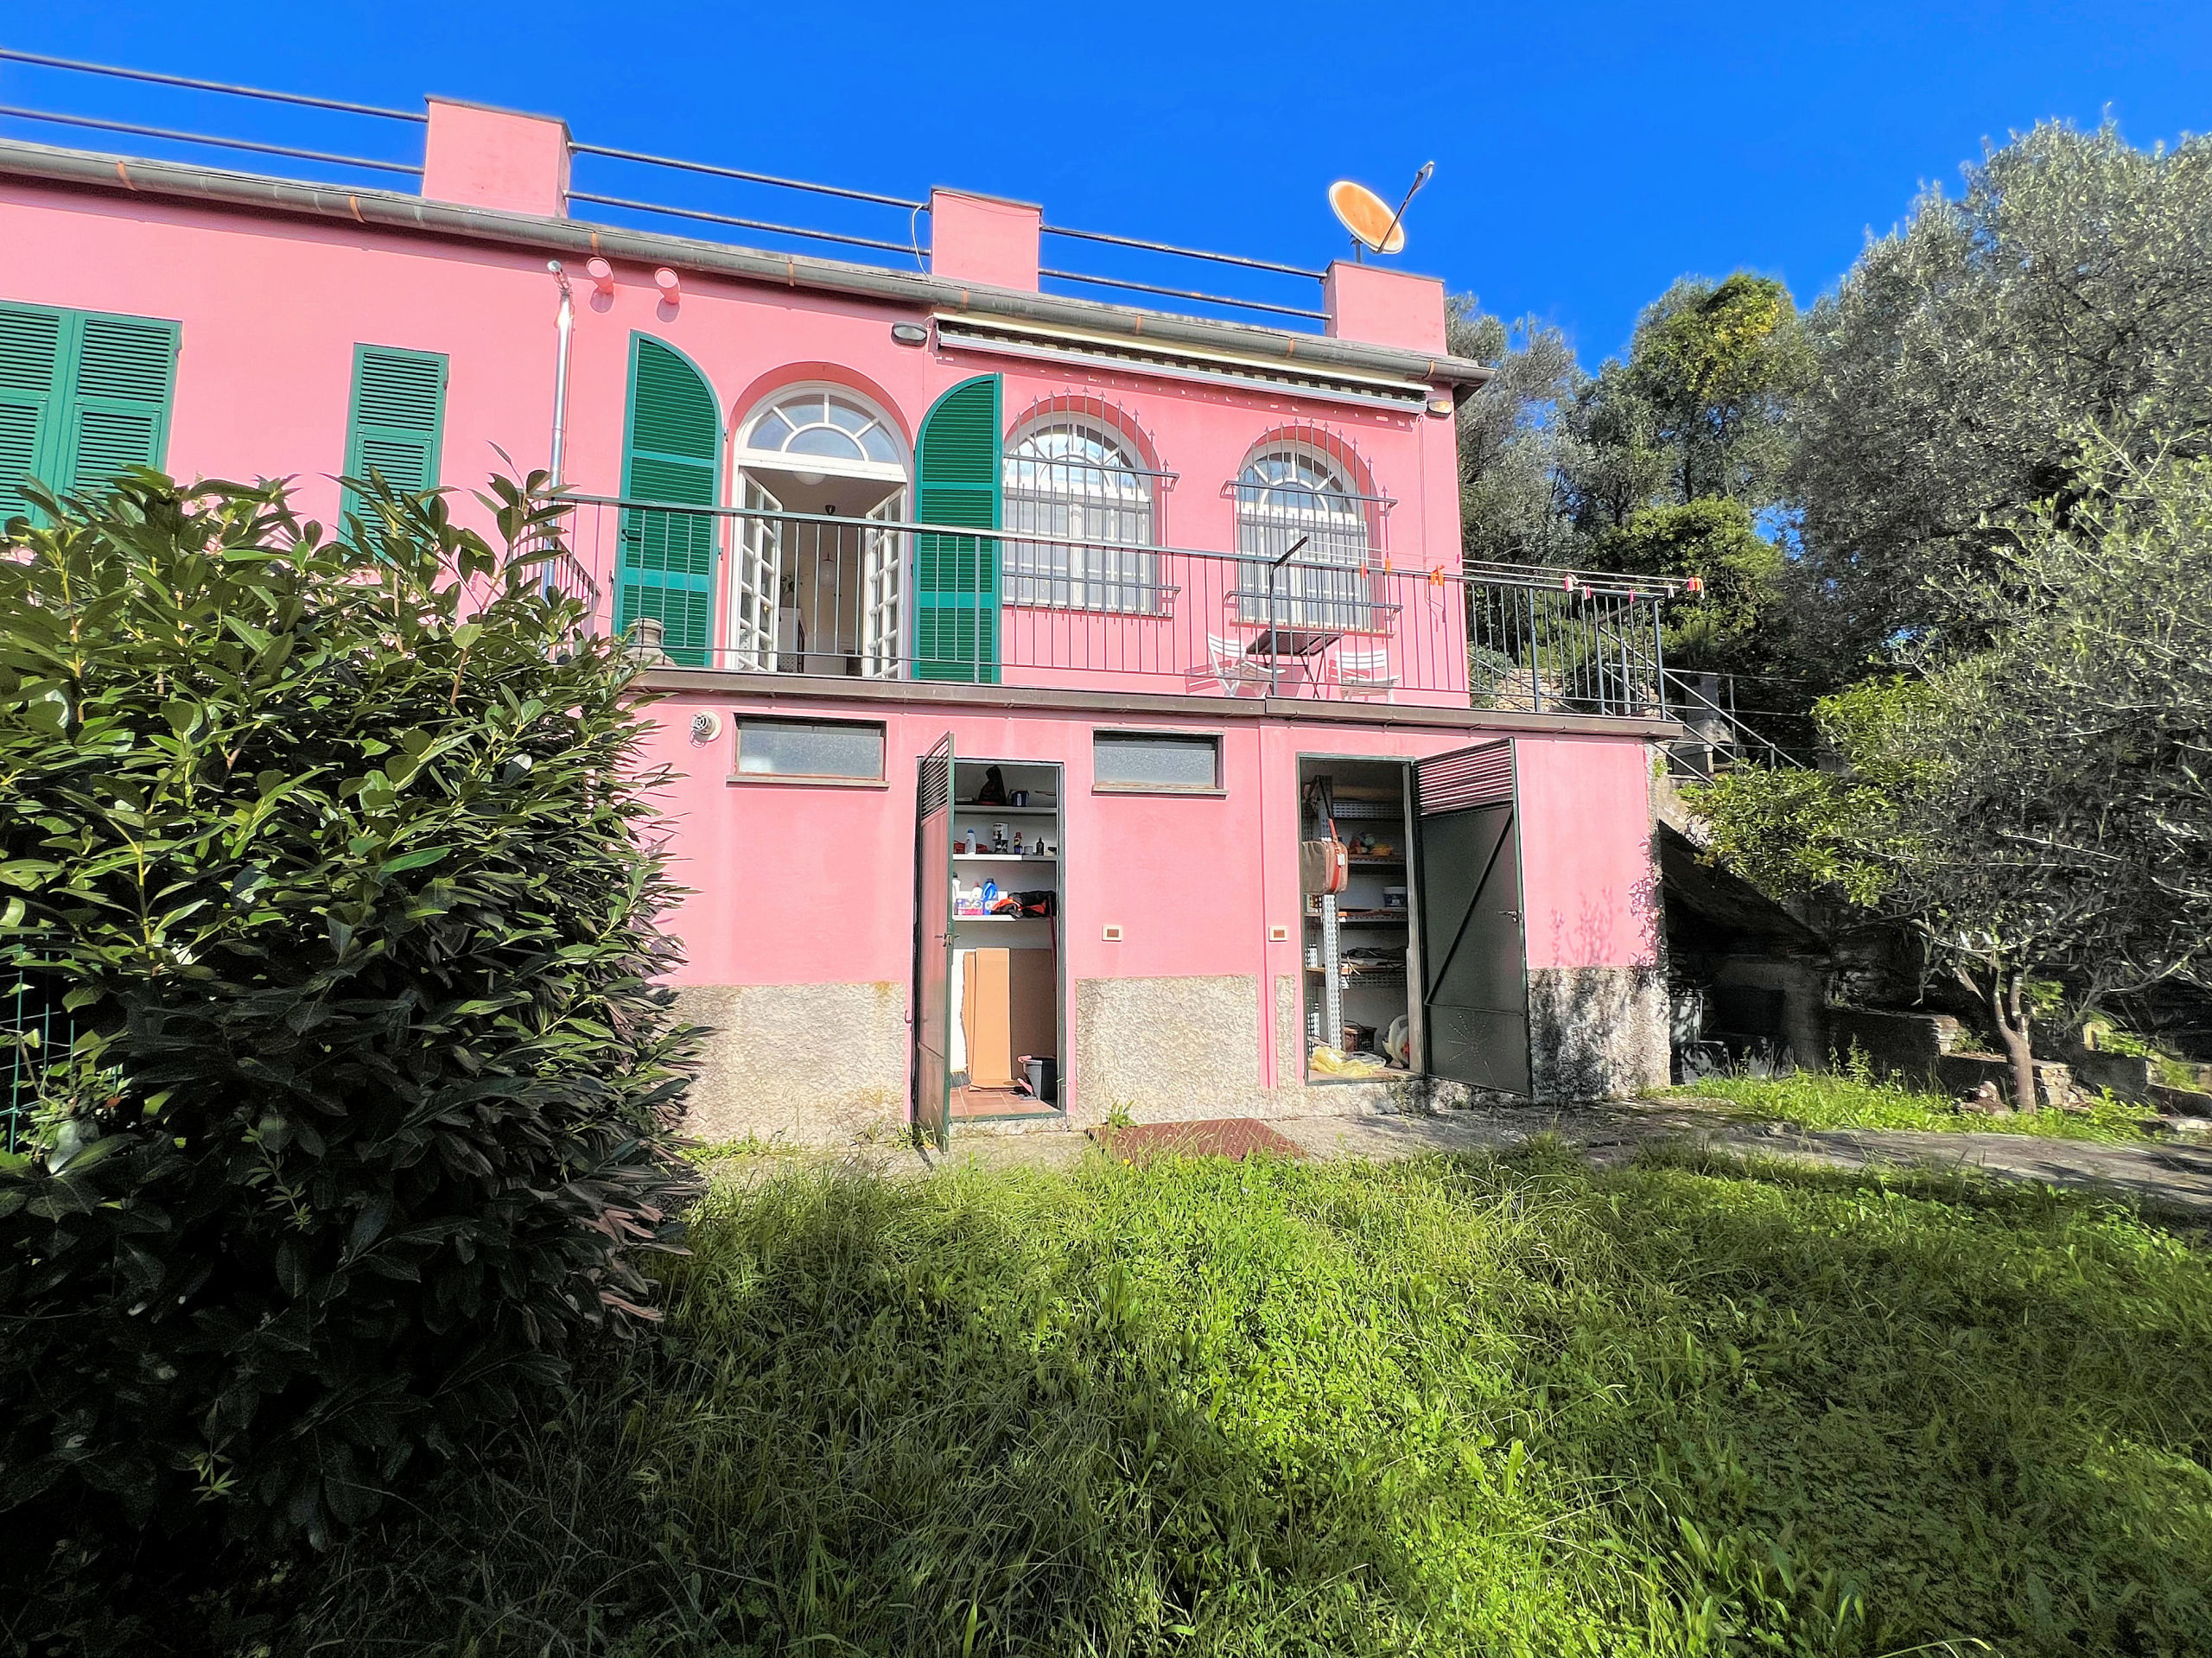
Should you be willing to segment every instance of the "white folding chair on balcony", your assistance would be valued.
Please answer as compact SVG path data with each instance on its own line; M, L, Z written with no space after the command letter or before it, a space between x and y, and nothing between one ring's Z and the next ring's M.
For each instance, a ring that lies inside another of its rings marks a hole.
M1388 648L1359 651L1340 648L1333 655L1333 679L1340 696L1389 696L1400 684L1399 676L1392 666Z
M1205 667L1190 670L1185 682L1193 691L1217 684L1226 696L1267 695L1273 681L1268 664L1247 654L1241 641L1209 633L1207 637L1208 661Z

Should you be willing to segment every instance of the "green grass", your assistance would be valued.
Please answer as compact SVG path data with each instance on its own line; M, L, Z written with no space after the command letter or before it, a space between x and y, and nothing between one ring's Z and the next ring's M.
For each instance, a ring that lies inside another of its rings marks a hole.
M2106 1095L2083 1111L2046 1110L1994 1116L1960 1112L1955 1101L1946 1096L1916 1090L1897 1082L1844 1070L1817 1073L1798 1072L1771 1078L1736 1076L1712 1077L1669 1090L1669 1096L1724 1102L1734 1115L1754 1120L1786 1121L1808 1128L1904 1129L1948 1133L1988 1132L2060 1139L2120 1142L2140 1141L2152 1137L2143 1125L2154 1115L2148 1108L2127 1104Z
M1094 1159L1072 1174L953 1170L923 1181L785 1167L720 1180L669 1280L664 1332L596 1377L562 1420L526 1428L415 1496L417 1515L363 1535L295 1582L285 1650L413 1655L935 1655L1886 1654L1997 1649L2006 1654L2212 1653L2212 1266L2191 1242L2106 1203L2035 1191L1732 1164L1681 1156L1602 1174L1545 1147L1506 1160L1436 1158L1395 1166L1165 1160L1141 1171Z

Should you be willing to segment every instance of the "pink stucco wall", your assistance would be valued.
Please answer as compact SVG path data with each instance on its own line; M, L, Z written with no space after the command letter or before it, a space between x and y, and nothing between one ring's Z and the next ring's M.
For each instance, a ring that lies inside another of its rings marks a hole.
M546 464L555 364L555 289L540 254L331 224L0 182L0 250L37 249L37 257L0 257L0 299L176 319L182 337L168 465L178 475L296 475L301 508L325 518L336 510L353 351L357 341L448 353L450 362L442 479L465 490L499 466L496 445L524 468ZM1290 431L1340 447L1375 489L1397 503L1384 519L1381 549L1398 569L1455 569L1459 553L1453 422L1264 391L895 345L888 326L918 312L685 271L680 306L662 301L648 266L616 262L611 295L579 279L568 435L569 481L584 492L619 493L630 336L641 331L682 352L704 372L732 423L780 384L824 377L825 364L882 402L909 442L934 398L977 372L1002 372L1008 419L1037 404L1072 398L1109 408L1174 476L1160 537L1177 545L1233 551L1236 505L1224 488L1262 441Z
M1065 973L1076 979L1300 975L1296 762L1302 753L1416 758L1474 741L1471 729L1300 721L1200 707L1171 716L870 702L772 704L734 678L727 692L677 696L654 715L653 753L683 774L665 799L679 878L696 890L673 922L689 952L681 982L716 985L906 982L912 969L914 759L950 730L966 756L1060 761L1065 768ZM508 454L524 469L545 464L551 422L556 294L541 254L336 224L0 183L0 299L175 319L182 330L168 468L181 476L294 475L302 511L327 520L336 510L353 350L361 342L444 353L450 359L442 479L467 491ZM1452 570L1459 558L1453 422L1268 391L895 345L888 326L916 310L684 271L680 306L662 299L649 266L616 263L611 293L597 294L579 270L568 431L569 481L585 493L620 492L630 339L641 332L683 353L708 377L730 429L782 386L834 379L877 401L908 446L932 400L970 375L1001 372L1008 420L1038 406L1107 408L1174 482L1164 497L1160 539L1179 547L1234 549L1236 508L1228 486L1255 445L1292 432L1347 457L1364 489L1395 499L1380 548L1396 570ZM1531 966L1643 965L1654 959L1645 751L1637 738L1522 738L1523 867ZM687 727L696 709L834 712L887 723L889 779L880 790L732 783L734 735L695 748ZM1097 793L1090 787L1090 734L1099 725L1220 731L1226 792L1202 798ZM1427 289L1392 271L1338 278L1342 299L1358 327L1427 341ZM1434 600L1408 607L1397 648L1464 672L1458 591L1439 581ZM1141 619L1014 616L1008 625L1141 632ZM1296 1065L1262 1013L1262 1085ZM1092 677L1098 690L1181 689L1110 670ZM535 129L483 129L484 143L537 142ZM459 140L473 130L465 110L445 128ZM481 522L464 492L457 515Z
M940 188L931 193L931 274L951 280L976 283L1034 292L1039 289L1041 209L1033 205Z
M1556 737L1516 743L1527 950L1531 969L1648 966L1659 960L1659 910L1650 802L1650 755L1642 745L1601 738Z
M1338 261L1329 266L1325 308L1331 314L1328 333L1335 336L1441 353L1446 350L1444 292L1439 280L1372 264Z
M434 97L429 102L422 193L425 198L550 218L566 213L570 164L569 136L563 122Z
M688 952L676 981L687 984L907 983L913 952L913 813L918 758L949 732L963 757L1060 762L1063 767L1062 947L1067 982L1083 979L1300 975L1302 940L1297 869L1299 758L1314 754L1414 759L1466 746L1478 734L1435 728L1323 725L1270 718L1230 721L1050 710L1009 712L809 703L809 714L885 721L887 782L880 788L732 781L736 718L794 710L766 699L684 694L666 703L652 756L682 773L664 802L675 835L675 877L696 892L671 922ZM1647 750L1636 738L1519 737L1524 893L1530 966L1643 966L1656 959ZM1091 734L1098 727L1205 731L1223 737L1223 795L1179 797L1100 792L1092 788ZM1263 1012L1259 1038L1263 1086L1293 1072L1300 1056L1278 1054ZM725 715L721 735L702 746L688 738L690 714L703 708Z

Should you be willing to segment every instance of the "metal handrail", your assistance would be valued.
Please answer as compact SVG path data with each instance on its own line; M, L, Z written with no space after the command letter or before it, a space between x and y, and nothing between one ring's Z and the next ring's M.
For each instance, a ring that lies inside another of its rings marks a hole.
M0 59L51 67L316 108L425 124L429 118L425 112L395 110L378 106L86 61L0 47Z
M96 118L47 112L14 105L0 105L1 117L152 137L166 140L393 173L420 178L424 169L418 166L247 140L230 139L213 136Z
M1675 690L1689 700L1697 708L1718 717L1727 727L1733 740L1747 740L1770 752L1774 759L1792 769L1805 769L1802 763L1770 739L1744 723L1732 710L1723 708L1684 678L1676 670L1662 669L1662 691L1671 681Z
M645 202L573 190L568 193L569 200L643 213L671 215L796 238L811 239L903 253L913 252L918 257L920 250L913 245L839 232L811 230L702 210Z
M571 143L572 154L596 156L832 196L912 210L928 211L929 204L925 201L786 178L776 175L601 145Z
M44 67L342 113L428 124L427 113L85 60L0 47L0 59ZM15 106L0 108L0 117L122 133L167 141L421 177L423 167L309 149ZM916 218L931 210L928 201L613 146L570 141L569 152L905 210ZM843 232L810 230L753 219L594 193L570 192L570 199L631 212L662 214L766 233L920 257L923 251L918 233L901 242ZM1326 321L1327 311L1264 300L1243 298L1141 280L1048 268L1039 273L1049 280L1306 321ZM1279 261L1216 252L1140 238L1055 225L1039 225L1040 234L1325 283L1326 272Z
M1303 277L1319 282L1326 282L1328 273L1281 263L1192 249L1146 239L1042 224L1040 233L1203 260Z
M1202 292L1116 278L1089 276L1052 269L1039 269L1040 276L1083 284L1118 289L1267 313L1322 321L1327 320L1328 312L1262 302L1243 300Z

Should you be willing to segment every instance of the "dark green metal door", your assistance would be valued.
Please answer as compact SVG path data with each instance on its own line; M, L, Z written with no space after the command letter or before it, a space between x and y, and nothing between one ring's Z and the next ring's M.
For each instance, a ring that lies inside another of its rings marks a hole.
M1525 1095L1531 1091L1526 959L1512 742L1507 740L1423 760L1414 766L1416 806L1415 835L1426 1069L1430 1075L1501 1092Z
M953 739L949 734L919 761L917 798L915 971L912 1000L912 1121L917 1136L944 1151L949 1148L950 1041L954 869L951 859L951 789L954 763Z

